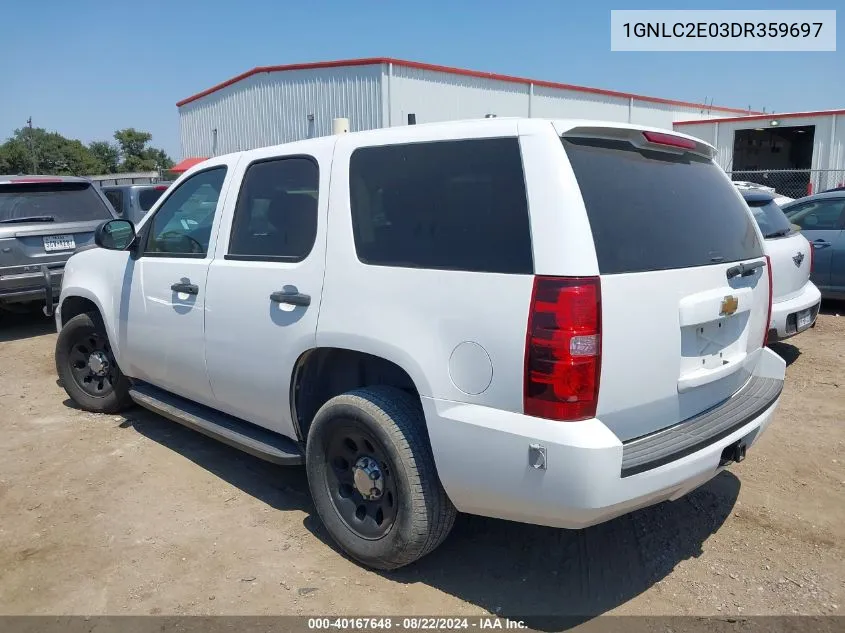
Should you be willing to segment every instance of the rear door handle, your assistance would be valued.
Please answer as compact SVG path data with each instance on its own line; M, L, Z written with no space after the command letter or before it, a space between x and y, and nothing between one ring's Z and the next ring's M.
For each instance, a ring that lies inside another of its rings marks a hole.
M310 295L304 294L299 292L295 289L291 290L275 291L270 294L271 301L278 303L283 303L298 306L309 306L311 301Z
M190 283L182 282L178 282L171 285L171 290L177 293L182 293L186 294L197 295L199 291L198 286Z
M830 246L832 244L831 243L820 238L815 240L810 244L812 244L814 248L819 249L825 248Z

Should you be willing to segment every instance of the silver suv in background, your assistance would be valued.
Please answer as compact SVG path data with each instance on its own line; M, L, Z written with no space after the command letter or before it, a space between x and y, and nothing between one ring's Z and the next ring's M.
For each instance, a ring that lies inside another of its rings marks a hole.
M102 187L103 193L118 215L133 222L137 223L164 193L168 188L171 182L163 182L155 184L145 184L113 185Z
M59 296L65 263L77 248L93 244L94 231L99 224L115 216L104 197L90 181L82 178L66 176L0 176L0 309L19 312L33 302L45 302L45 313L52 314L53 299Z

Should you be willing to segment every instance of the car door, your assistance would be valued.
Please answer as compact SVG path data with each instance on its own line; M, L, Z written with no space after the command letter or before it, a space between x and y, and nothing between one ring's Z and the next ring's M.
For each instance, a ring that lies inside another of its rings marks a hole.
M309 141L309 153L278 156L278 150L259 153L238 169L243 175L237 199L232 195L228 203L216 256L210 267L207 286L205 348L207 367L218 409L290 437L296 437L291 413L289 384L297 359L314 345L323 283L328 185L333 140L324 143Z
M223 162L210 165L190 176L172 190L139 230L136 254L128 261L119 320L123 338L123 360L127 374L184 397L206 404L213 403L204 357L204 321L206 281L209 265L213 256L216 230L220 223L218 208L222 206L231 176L231 166Z
M810 279L822 289L829 289L832 284L832 265L836 259L840 266L845 263L840 257L834 258L835 246L839 244L842 233L843 210L845 210L845 198L832 197L834 198L819 198L787 207L786 214L791 223L801 227L803 236L812 244L814 251L814 264Z
M843 217L841 223L843 228L833 242L830 248L830 279L829 283L832 291L840 295L845 295L845 198L843 198Z

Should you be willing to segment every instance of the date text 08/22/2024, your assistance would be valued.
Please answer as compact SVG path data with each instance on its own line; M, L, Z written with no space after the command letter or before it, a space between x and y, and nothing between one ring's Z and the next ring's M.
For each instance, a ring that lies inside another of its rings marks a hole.
M445 617L405 617L401 618L383 617L357 618L309 618L307 624L308 630L374 630L378 629L415 630L442 630L446 629L463 630L477 629L482 630L509 629L514 630L527 628L523 621L490 616L470 618L462 617L451 618Z

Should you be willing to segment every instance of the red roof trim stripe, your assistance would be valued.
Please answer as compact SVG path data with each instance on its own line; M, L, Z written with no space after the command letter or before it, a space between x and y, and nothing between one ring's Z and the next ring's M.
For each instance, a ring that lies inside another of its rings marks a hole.
M764 120L775 120L791 118L814 117L833 115L845 114L845 109L838 110L816 111L782 113L758 114L749 116L720 118L715 118L703 120L695 120L677 121L672 125L691 125L722 122L753 121Z
M714 110L722 112L762 114L758 112L735 108L716 106L677 100L659 98L630 93L574 85L471 70L390 58L363 58L356 59L286 65L264 66L256 67L239 75L180 101L176 105L180 107L256 74L294 70L303 70L349 66L358 66L382 64L393 64L410 68L455 74L465 76L490 79L513 83L530 84L537 86L624 98L630 98L653 103Z

